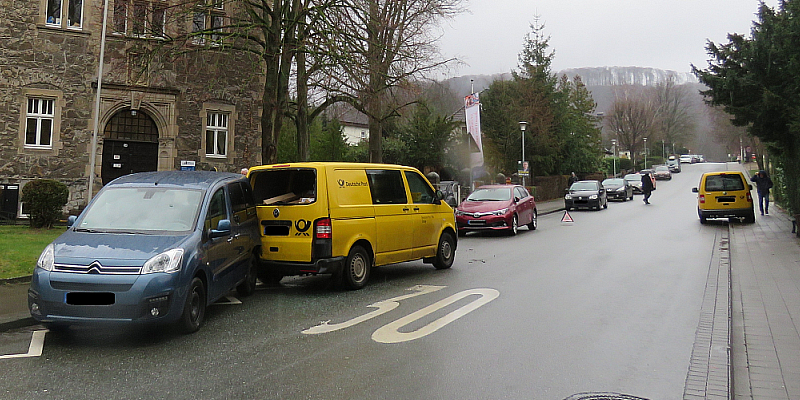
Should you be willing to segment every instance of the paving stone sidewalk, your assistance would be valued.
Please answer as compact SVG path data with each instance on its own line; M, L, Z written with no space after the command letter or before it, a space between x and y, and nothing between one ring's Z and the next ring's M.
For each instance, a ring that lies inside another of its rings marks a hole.
M800 399L800 240L791 232L792 222L784 211L771 204L770 215L758 216L755 224L730 223L731 254L732 308L732 335L733 391L735 399Z

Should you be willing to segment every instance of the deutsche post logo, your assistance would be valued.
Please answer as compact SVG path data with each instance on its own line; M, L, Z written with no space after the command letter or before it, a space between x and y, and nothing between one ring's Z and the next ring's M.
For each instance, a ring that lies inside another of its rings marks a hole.
M280 214L280 212L278 208L275 208L273 211L273 216L276 218L278 218Z
M345 181L342 179L338 179L338 181L337 181L340 187L344 187L345 185Z
M309 236L309 233L305 232L308 231L311 226L311 221L307 220L300 219L295 222L295 227L298 232L295 236Z

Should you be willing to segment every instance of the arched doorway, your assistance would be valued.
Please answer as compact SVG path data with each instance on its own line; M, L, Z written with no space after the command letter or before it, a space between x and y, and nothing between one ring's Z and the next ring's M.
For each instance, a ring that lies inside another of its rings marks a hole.
M118 177L137 172L154 171L158 170L158 143L159 133L155 121L143 111L139 110L123 109L116 113L105 126L102 158L101 177L103 185Z

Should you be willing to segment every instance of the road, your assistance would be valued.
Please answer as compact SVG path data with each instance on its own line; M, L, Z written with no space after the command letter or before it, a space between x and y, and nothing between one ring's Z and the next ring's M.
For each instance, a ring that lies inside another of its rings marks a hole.
M196 334L184 336L162 329L74 329L46 334L40 356L1 359L0 398L15 399L81 398L263 399L563 399L581 392L615 392L651 399L682 398L714 246L726 227L723 223L701 226L696 215L695 196L691 191L702 171L724 169L722 164L685 165L672 181L661 181L647 206L638 194L632 202L612 203L603 211L571 211L573 223L561 222L562 212L541 217L536 232L522 228L517 236L471 234L460 239L454 268L440 271L419 262L382 267L374 272L370 285L359 291L342 291L331 287L326 277L285 278L279 287L262 288L252 297L210 307L206 325ZM0 335L0 354L27 353L34 326Z

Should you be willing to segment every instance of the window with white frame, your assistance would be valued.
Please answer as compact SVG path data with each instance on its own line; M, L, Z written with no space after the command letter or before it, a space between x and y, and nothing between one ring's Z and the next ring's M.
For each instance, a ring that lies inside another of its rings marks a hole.
M225 157L227 153L228 127L228 114L216 112L208 112L206 120L206 155L213 157Z
M165 30L167 2L163 0L114 0L113 19L114 33L139 37L152 37L161 38L165 36Z
M46 25L56 27L74 29L82 29L83 15L83 0L46 0L45 21Z
M55 100L43 98L28 98L26 116L25 147L34 148L52 148L52 142L54 119L54 108Z

